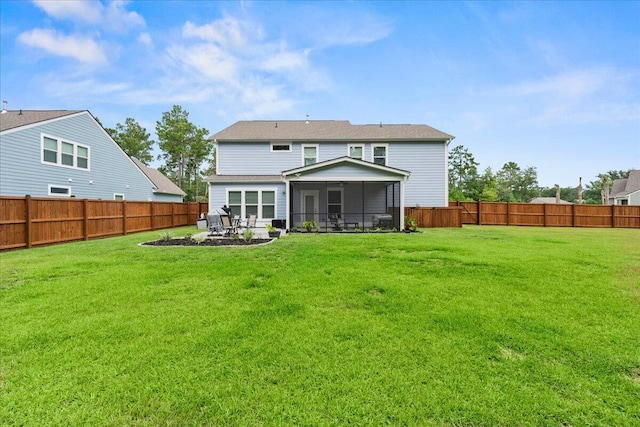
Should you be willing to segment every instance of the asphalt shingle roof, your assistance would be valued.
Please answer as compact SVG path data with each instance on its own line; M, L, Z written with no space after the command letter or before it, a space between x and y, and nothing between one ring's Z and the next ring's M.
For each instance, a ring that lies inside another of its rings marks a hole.
M432 140L437 141L448 140L455 137L423 124L378 124L352 125L349 121L315 120L286 121L268 120L260 120L258 121L239 121L217 133L211 137L218 141L270 141L274 140L337 141L349 140L386 141Z
M132 159L136 165L149 179L154 185L156 187L155 192L157 193L170 194L184 196L187 194L182 190L170 180L163 174L157 170L147 166L139 160L132 157Z
M19 127L37 123L82 112L86 110L8 110L0 115L0 131L3 131Z
M640 190L640 170L631 170L627 179L617 179L613 181L610 197L614 197L625 196Z

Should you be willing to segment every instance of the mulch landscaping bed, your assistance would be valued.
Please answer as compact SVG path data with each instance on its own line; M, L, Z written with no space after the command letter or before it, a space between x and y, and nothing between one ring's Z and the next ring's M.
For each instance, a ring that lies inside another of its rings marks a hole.
M271 241L273 239L252 239L247 242L241 239L235 240L230 238L218 239L207 239L199 243L192 239L176 238L166 240L157 240L143 243L143 245L154 246L248 246L266 243Z

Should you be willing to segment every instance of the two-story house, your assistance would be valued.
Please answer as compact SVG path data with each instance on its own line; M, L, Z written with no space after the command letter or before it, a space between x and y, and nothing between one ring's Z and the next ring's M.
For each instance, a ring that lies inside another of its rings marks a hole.
M115 200L172 201L181 202L185 193L165 177L131 158L125 153L91 114L85 110L8 110L4 107L0 115L0 195L47 197L74 197L92 199Z
M210 210L227 205L233 214L246 218L252 214L257 215L258 224L270 223L274 220L283 220L287 228L298 227L305 221L315 221L321 229L332 229L337 216L342 226L364 229L386 226L400 229L404 227L404 206L448 206L448 144L455 137L425 125L401 125L395 124L353 125L348 121L275 121L240 121L213 135L216 146L216 174L207 178L210 184L209 200Z

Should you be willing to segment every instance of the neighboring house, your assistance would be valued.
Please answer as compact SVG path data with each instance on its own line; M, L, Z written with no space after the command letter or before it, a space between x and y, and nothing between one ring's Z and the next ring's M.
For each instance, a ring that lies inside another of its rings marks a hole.
M640 170L631 170L627 179L618 179L614 180L609 197L609 203L616 205L640 205Z
M182 190L168 178L166 176L156 169L151 168L147 166L139 160L133 157L130 157L136 165L147 177L154 185L153 194L154 192L154 201L182 202L186 193Z
M299 226L305 221L315 221L322 230L332 228L337 217L342 226L362 229L380 226L404 228L403 214L405 206L448 207L448 144L454 137L425 125L353 125L348 121L304 121L240 121L213 135L216 146L216 174L207 178L210 184L209 199L210 211L227 204L234 214L246 218L252 214L257 215L258 224L270 223L273 219L286 221L286 227Z
M28 110L3 110L0 114L0 195L30 195L36 197L72 197L111 200L166 200L166 196L118 145L87 110L48 110L44 111Z
M572 203L561 199L557 200L556 201L556 197L537 197L533 199L528 203L535 204L572 204Z

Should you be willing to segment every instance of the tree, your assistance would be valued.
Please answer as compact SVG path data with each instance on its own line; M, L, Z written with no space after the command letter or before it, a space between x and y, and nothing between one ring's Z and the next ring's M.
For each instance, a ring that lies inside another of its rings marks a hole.
M150 140L150 135L137 121L132 118L125 118L125 125L118 123L113 134L108 128L107 130L122 149L128 155L136 158L147 166L153 159L151 152L154 141Z
M478 161L477 163L472 155L464 146L460 145L453 148L449 155L449 178L450 198L453 200L459 200L463 197L468 197L465 191L471 182L478 176L477 171Z
M523 202L527 202L541 193L537 181L537 173L535 167L528 167L523 170L514 162L507 162L496 175L497 187L498 194L501 201Z
M200 170L206 158L212 153L213 142L207 139L208 129L200 128L188 121L189 113L180 106L174 105L171 111L163 113L162 120L156 123L156 132L158 136L158 145L162 152L158 159L165 159L164 172L173 171L170 175L175 176L176 184L188 194L187 200L195 200L199 197Z
M625 171L623 170L611 170L605 173L601 173L597 175L597 180L589 183L585 192L588 203L597 203L597 200L600 200L601 204L608 204L608 198L611 187L614 180L628 178L630 170Z

